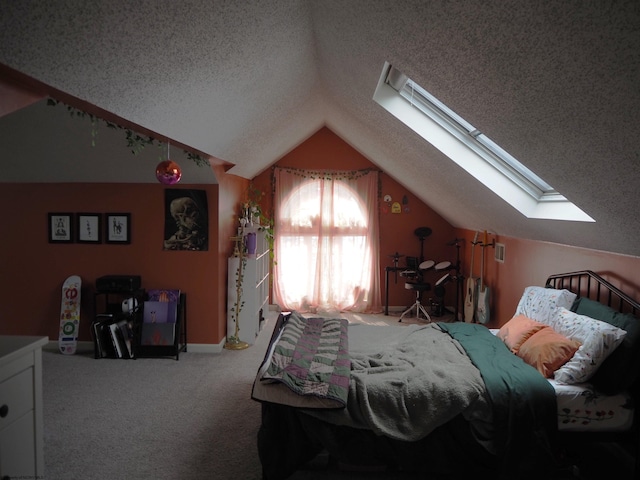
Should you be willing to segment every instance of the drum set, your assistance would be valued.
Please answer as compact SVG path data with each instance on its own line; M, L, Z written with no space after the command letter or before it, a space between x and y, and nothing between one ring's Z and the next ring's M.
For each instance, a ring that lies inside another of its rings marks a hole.
M405 267L398 267L399 258L406 256L397 252L389 256L393 258L393 267L385 267L386 276L385 281L385 315L389 315L389 272L394 272L396 283L398 282L398 274L407 279L404 286L408 290L416 291L416 302L404 311L400 317L400 321L414 309L418 319L421 312L429 322L431 319L421 302L422 293L431 289L431 284L424 280L426 274L431 271L437 272L441 275L435 283L433 289L435 298L430 299L431 314L435 316L443 316L446 310L444 301L446 284L452 281L456 281L456 293L455 297L454 318L458 320L458 311L463 278L460 272L460 244L464 239L456 238L446 245L456 247L456 262L453 266L449 261L437 262L433 260L424 260L424 240L433 233L430 227L419 227L413 232L420 241L420 257L413 257L407 256Z
M450 261L437 262L433 260L422 260L422 242L429 232L418 232L419 228L415 233L421 237L421 258L406 256L406 266L403 270L398 265L399 258L405 256L396 252L393 256L394 266L388 269L405 278L405 289L416 291L416 302L402 313L400 321L413 310L416 309L416 317L420 318L421 312L428 321L432 321L421 301L422 292L431 290L431 284L425 281L425 276L432 271L440 275L434 285L434 298L430 299L431 316L442 316L445 312L445 285L455 280L456 288L454 319L458 317L458 310L462 285L462 277L460 273L460 243L462 239L455 239L446 245L457 247L457 260L454 266Z
M416 318L420 319L421 312L426 321L431 321L431 317L426 310L421 298L422 292L431 290L431 285L424 280L426 274L432 270L436 272L447 272L437 280L434 287L435 300L431 299L430 305L431 311L431 315L440 316L444 315L444 300L445 292L444 285L452 279L451 272L451 261L444 261L437 263L433 260L427 260L418 264L416 268L409 268L400 272L400 276L407 279L405 283L405 289L416 291L416 299L415 303L405 310L401 315L399 321L401 321L415 309L416 314ZM407 264L411 264L411 260L408 260Z
M419 278L432 269L437 272L439 272L451 269L451 261L444 261L437 263L433 260L427 260L418 264L416 269L408 268L399 273L401 277L414 279ZM447 273L436 282L436 286L440 283L446 281L444 280L451 275Z

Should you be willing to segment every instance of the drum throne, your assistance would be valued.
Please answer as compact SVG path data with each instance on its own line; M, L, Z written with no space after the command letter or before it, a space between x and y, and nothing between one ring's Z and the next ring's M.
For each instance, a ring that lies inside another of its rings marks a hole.
M431 318L421 302L422 292L429 291L431 287L430 283L424 281L423 275L425 271L433 267L434 261L429 260L419 264L418 268L415 272L411 279L405 282L405 289L415 291L416 293L416 299L415 303L405 310L401 315L399 321L400 322L415 309L415 318L419 320L421 319L420 314L422 314L427 322L431 322Z

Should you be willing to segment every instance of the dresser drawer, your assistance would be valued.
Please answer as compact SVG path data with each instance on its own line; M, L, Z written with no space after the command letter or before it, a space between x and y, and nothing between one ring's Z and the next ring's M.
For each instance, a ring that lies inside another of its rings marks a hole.
M28 368L0 383L0 431L15 420L34 408L33 379L33 368Z
M18 418L10 425L0 432L0 478L23 479L45 478L40 471L40 476L36 476L36 451L33 433L34 429L34 420L32 415L28 414Z

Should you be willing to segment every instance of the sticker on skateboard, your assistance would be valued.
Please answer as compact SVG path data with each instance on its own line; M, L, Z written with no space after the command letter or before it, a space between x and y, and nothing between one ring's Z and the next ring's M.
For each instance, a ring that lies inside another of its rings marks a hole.
M59 338L58 343L60 352L64 354L74 354L76 351L80 317L81 285L81 278L75 274L66 279L63 285L62 290Z

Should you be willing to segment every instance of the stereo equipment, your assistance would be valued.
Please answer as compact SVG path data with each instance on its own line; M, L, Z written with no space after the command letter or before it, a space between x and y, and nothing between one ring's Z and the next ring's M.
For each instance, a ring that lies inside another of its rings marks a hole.
M141 276L135 275L108 275L96 279L96 289L98 292L119 293L132 293L140 289L141 285Z

